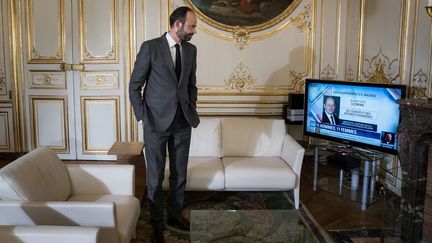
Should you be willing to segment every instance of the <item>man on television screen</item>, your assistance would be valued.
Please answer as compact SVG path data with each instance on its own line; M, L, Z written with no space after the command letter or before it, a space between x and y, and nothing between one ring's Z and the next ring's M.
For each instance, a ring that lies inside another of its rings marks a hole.
M325 96L324 99L324 111L322 117L322 123L327 123L335 125L339 125L339 119L335 113L336 107L336 102L334 97L332 96Z
M394 144L394 136L393 134L389 132L385 132L383 137L382 138L382 143L387 144Z

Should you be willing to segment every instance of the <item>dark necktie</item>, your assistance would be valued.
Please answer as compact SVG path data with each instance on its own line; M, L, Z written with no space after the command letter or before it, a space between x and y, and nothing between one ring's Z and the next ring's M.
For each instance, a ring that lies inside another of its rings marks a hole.
M331 115L331 123L335 125L335 121L333 115Z
M180 78L181 70L181 61L180 50L180 46L179 44L175 44L176 51L175 66L175 73L176 71L177 80L181 79Z

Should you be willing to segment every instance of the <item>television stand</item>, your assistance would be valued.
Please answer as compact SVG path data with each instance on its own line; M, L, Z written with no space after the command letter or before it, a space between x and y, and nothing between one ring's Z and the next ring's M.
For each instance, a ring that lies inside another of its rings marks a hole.
M351 191L356 191L359 189L360 171L360 166L361 164L363 173L362 177L361 208L363 211L367 210L368 204L373 202L376 184L377 164L378 160L384 157L383 153L350 146L351 145L323 144L316 144L313 149L314 165L313 186L313 190L316 191L318 182L319 149L320 150L328 151L334 154L329 156L332 161L331 164L336 165L339 169L339 194L342 194L344 171L347 170L351 170L352 175L351 186Z

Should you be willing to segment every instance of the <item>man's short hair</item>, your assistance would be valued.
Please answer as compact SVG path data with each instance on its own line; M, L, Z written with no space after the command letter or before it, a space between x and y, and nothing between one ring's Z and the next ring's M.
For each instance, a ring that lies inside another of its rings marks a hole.
M332 96L327 96L325 99L324 104L326 104L329 99L330 101L330 99L334 101L335 103L335 98Z
M178 20L182 23L184 23L186 19L187 12L189 11L193 12L191 11L193 10L186 6L181 6L183 7L179 7L172 12L169 19L170 23L170 27L174 27L173 26L176 20Z

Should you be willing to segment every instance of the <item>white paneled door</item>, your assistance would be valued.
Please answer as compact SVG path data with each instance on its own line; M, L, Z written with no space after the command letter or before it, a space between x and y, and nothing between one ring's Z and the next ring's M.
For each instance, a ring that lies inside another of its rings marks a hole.
M62 159L113 159L106 154L112 144L125 136L125 95L123 55L124 51L122 43L127 40L122 39L122 21L128 17L122 15L122 0L21 0L23 4L23 27L26 40L24 68L25 74L25 86L26 122L28 134L29 149L46 146L55 150Z

